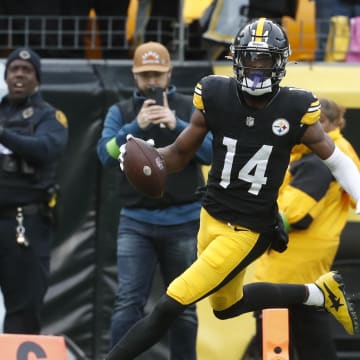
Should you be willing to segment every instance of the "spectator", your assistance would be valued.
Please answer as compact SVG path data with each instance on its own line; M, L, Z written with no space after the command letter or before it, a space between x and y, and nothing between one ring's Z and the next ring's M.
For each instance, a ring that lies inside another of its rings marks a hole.
M118 231L117 248L118 280L119 285L111 327L111 340L112 346L124 335L133 324L144 316L144 308L149 297L152 282L157 263L159 263L162 276L166 286L194 261L196 253L196 236L199 224L200 203L195 193L197 188L204 183L200 164L209 164L211 160L211 139L208 134L199 150L182 172L169 176L163 199L149 199L139 193L132 188L123 173L119 171L121 182L120 186L122 207ZM162 44L155 42L148 42L136 47L133 62L133 71L135 86L133 97L110 107L106 117L101 138L98 144L98 154L101 161L105 166L118 166L119 146L125 143L127 133L145 139L154 139L155 143L161 146L169 145L187 127L193 108L190 96L178 93L175 86L171 85L172 67L168 50ZM175 321L170 330L170 345L171 359L196 360L197 315L194 303ZM147 98L149 89L154 87L160 87L164 105L156 105L155 100Z
M330 270L340 242L340 236L347 220L349 209L352 203L350 197L335 180L327 167L306 146L300 145L294 148L287 173L279 195L279 209L289 234L289 243L287 251L281 255L271 250L262 256L257 263L254 276L255 281L266 281L278 283L308 283L313 282L320 276ZM291 340L293 356L300 360L333 360L337 359L335 346L331 341L332 336L328 313L316 311L302 306L296 306L289 309ZM360 169L360 161L355 151L347 140L343 136L340 131L344 126L344 116L345 110L334 102L327 99L320 99L321 107L320 121L324 129L342 151L351 157Z
M332 17L337 16L345 16L351 18L356 16L360 16L360 0L315 0L316 27L317 41L317 48L315 56L315 61L323 61L325 57L326 49L330 27L330 22ZM342 37L346 37L347 36L343 32L339 31ZM346 38L342 41L346 41Z
M0 230L1 234L0 249L1 256L0 267L0 286L3 293L6 311L4 326L4 333L39 334L41 329L41 313L44 297L48 286L50 249L54 231L54 226L52 212L56 203L57 177L56 171L58 162L64 151L67 141L67 120L64 114L43 100L39 88L41 81L41 59L32 49L19 48L10 53L5 66L5 78L9 92L0 102L0 162L1 166L0 179L1 186L0 199Z
M158 341L168 328L189 306L209 296L215 317L223 320L265 308L280 308L303 304L328 311L342 324L350 335L360 331L358 320L359 316L350 297L346 295L346 285L340 273L328 272L313 282L305 284L243 283L246 267L271 248L280 252L286 250L287 238L277 207L277 195L287 168L292 147L301 141L323 160L345 189L353 196L357 203L356 211L360 214L360 173L352 160L338 149L319 123L320 103L313 93L307 90L278 86L284 76L290 50L286 33L279 25L265 18L260 18L249 23L238 32L231 47L235 78L213 75L202 78L196 86L193 99L196 109L191 118L189 127L179 135L171 145L157 149L165 162L168 173L180 171L193 156L209 131L213 134L213 158L206 188L203 195L198 238L198 258L188 269L172 281L152 312L133 326L118 342L107 356L105 360L131 360ZM127 146L123 146L121 161Z

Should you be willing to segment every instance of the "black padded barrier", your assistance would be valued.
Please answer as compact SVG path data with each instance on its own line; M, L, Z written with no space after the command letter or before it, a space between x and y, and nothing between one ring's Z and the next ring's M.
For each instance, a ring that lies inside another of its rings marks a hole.
M101 180L103 171L96 154L96 144L99 138L103 119L108 105L116 100L116 94L106 89L97 75L92 65L84 62L72 63L65 62L45 65L44 69L42 90L45 98L67 115L69 126L69 144L60 169L60 192L58 214L58 224L56 240L53 245L51 285L47 294L44 315L44 333L65 334L70 338L92 359L100 358L100 354L107 351L108 328L115 284L115 250L113 240L101 234L98 225L103 214L98 210L101 199ZM113 255L108 259L108 254Z

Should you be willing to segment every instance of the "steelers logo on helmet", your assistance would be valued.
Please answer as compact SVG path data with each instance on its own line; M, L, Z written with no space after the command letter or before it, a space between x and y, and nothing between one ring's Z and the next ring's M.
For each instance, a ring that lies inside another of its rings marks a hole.
M277 119L273 122L272 126L272 130L274 134L278 136L282 136L288 133L290 128L289 122L285 119L281 118L282 119Z

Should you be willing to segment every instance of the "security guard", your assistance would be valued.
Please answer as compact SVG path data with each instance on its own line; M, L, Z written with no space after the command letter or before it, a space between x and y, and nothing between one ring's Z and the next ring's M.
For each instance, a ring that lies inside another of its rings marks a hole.
M32 49L20 48L10 53L5 66L5 79L9 93L0 102L0 270L0 286L3 294L6 311L4 322L4 333L40 334L41 323L40 316L44 297L48 287L50 248L54 230L54 224L51 214L56 202L57 182L56 170L60 158L64 152L68 139L67 120L63 113L44 101L39 90L41 79L41 59Z

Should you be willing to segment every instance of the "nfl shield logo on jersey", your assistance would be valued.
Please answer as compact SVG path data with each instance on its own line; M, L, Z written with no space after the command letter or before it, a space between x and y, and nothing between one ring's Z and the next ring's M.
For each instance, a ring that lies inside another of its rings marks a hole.
M246 126L251 127L253 127L255 122L255 118L251 116L247 116L246 119Z
M288 133L290 127L288 121L284 119L278 119L274 121L272 125L272 130L274 134L278 136L282 136Z

